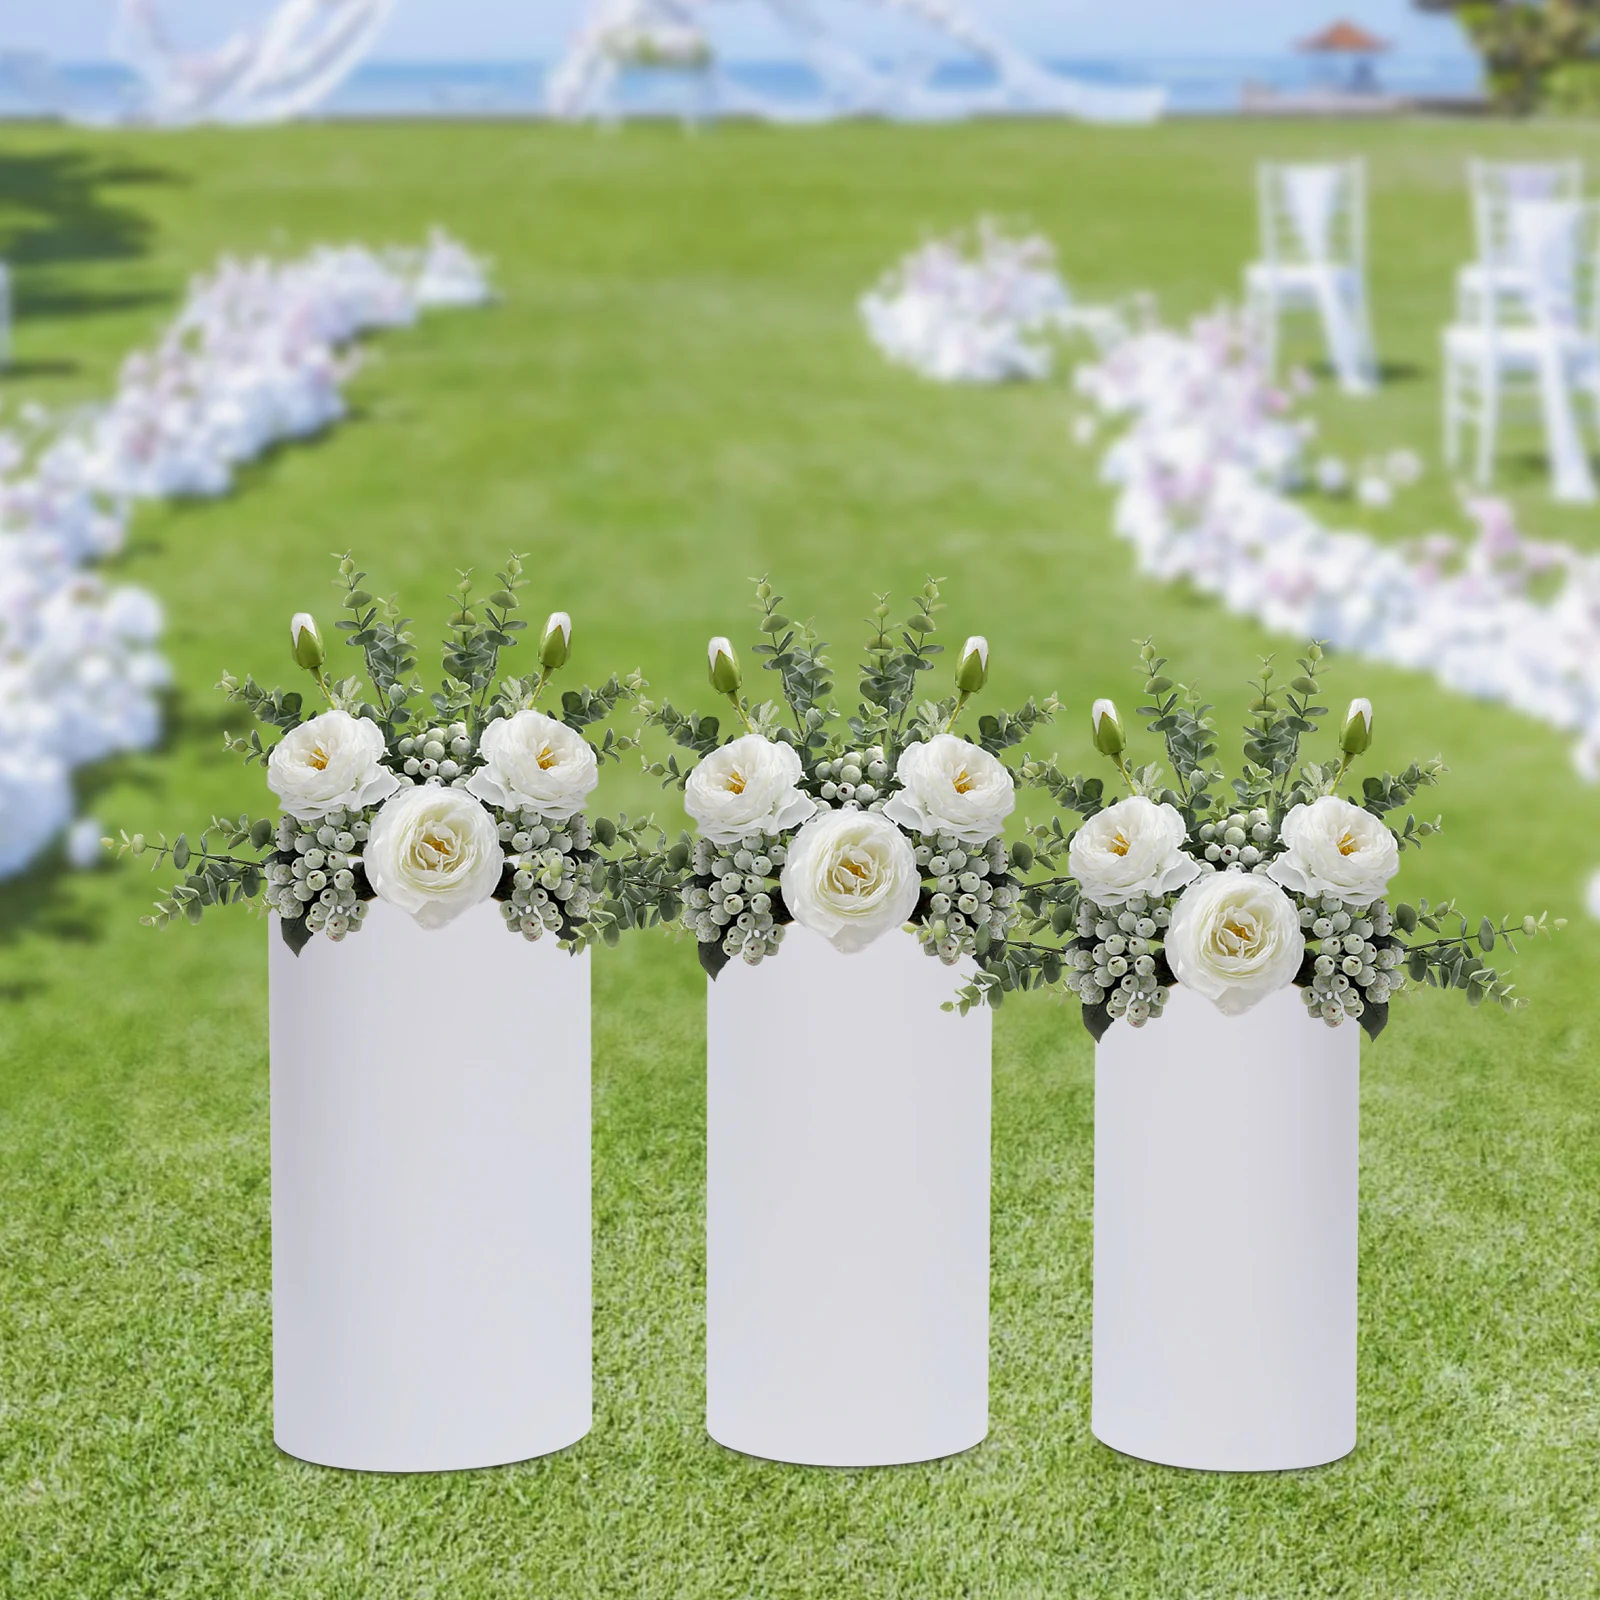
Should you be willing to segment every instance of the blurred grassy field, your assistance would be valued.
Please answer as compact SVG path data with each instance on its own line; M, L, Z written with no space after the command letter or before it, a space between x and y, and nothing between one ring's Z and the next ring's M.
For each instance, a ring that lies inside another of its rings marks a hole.
M1375 698L1384 760L1444 753L1446 835L1406 862L1406 888L1497 913L1546 906L1575 925L1522 968L1533 1009L1513 1018L1419 997L1363 1055L1361 1444L1325 1470L1265 1477L1190 1476L1116 1456L1089 1437L1091 1053L1072 1011L1035 997L997 1019L992 1435L965 1458L878 1473L785 1470L723 1452L702 1434L702 981L688 946L641 940L596 961L597 1427L562 1456L496 1472L424 1479L342 1476L278 1456L271 1441L264 928L244 915L156 936L136 924L152 885L132 866L0 885L0 1593L36 1600L579 1597L997 1597L1563 1597L1600 1594L1600 1170L1594 984L1600 932L1578 909L1582 881L1600 862L1600 802L1574 780L1562 736L1400 672L1340 660L1329 692ZM1134 695L1131 639L1149 634L1238 721L1256 654L1293 644L1134 574L1058 386L965 393L923 384L882 364L854 320L856 294L921 235L989 212L1047 230L1081 296L1154 288L1174 316L1233 293L1252 238L1252 161L1362 150L1371 160L1374 301L1389 381L1375 401L1317 400L1331 448L1421 448L1431 475L1368 526L1394 536L1459 525L1437 461L1437 335L1469 237L1461 167L1468 153L1600 152L1585 127L1176 125L1111 132L1044 123L972 127L574 131L499 126L385 126L129 136L0 131L0 255L16 263L22 320L5 400L94 398L218 251L296 250L322 238L413 242L435 220L495 257L505 303L374 340L345 427L247 469L229 501L141 510L119 571L164 598L177 683L165 747L89 775L88 807L108 825L168 833L263 804L262 787L221 751L220 669L283 679L289 613L330 606L331 551L347 548L435 635L455 569L531 554L530 610L570 609L586 675L640 665L660 692L696 697L708 633L746 633L747 578L765 572L848 653L875 592L948 576L949 633L990 635L994 697ZM1600 518L1548 507L1534 459L1508 473L1531 528L1592 545ZM464 1039L516 1022L515 996L432 996L460 1011ZM611 804L677 813L640 773L611 770ZM1077 710L1040 748L1090 760Z

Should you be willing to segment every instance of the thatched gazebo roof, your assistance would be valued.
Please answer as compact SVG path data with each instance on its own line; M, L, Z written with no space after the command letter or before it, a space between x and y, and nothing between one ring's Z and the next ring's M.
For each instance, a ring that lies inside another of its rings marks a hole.
M1389 43L1348 20L1339 20L1315 35L1299 42L1297 49L1303 52L1322 54L1368 55L1387 51L1390 47Z

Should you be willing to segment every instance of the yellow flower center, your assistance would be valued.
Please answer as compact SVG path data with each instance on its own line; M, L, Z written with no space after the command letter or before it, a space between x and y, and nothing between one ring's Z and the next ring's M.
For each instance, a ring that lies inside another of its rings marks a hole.
M545 743L541 748L537 757L537 763L541 770L548 770L559 763L559 755L552 750L549 744Z
M953 784L955 791L959 794L965 794L971 791L976 785L975 781L964 767L956 775Z
M735 795L742 795L746 787L746 779L739 769L735 768L728 773L725 783L726 790Z
M1340 837L1337 847L1341 855L1347 857L1358 852L1361 848L1360 842L1354 838L1350 831L1346 830Z
M313 750L308 758L308 765L319 771L326 770L330 759L324 748L319 744Z
M1252 919L1240 912L1231 912L1225 915L1218 931L1218 942L1224 953L1234 956L1246 955L1253 950L1258 941L1259 931Z
M1110 852L1120 857L1126 857L1131 848L1131 844L1123 831L1119 829L1109 843L1108 848Z

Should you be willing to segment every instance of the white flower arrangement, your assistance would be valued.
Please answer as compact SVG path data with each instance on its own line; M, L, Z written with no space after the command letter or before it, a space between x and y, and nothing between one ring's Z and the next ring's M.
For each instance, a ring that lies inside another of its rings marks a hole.
M919 678L933 667L939 588L930 578L903 629L892 628L887 597L879 597L861 678L859 711L846 722L831 700L831 669L814 630L779 614L781 599L764 580L755 589L765 642L754 647L781 684L782 701L751 705L736 651L725 636L708 646L709 682L733 705L740 731L727 739L717 719L659 707L650 718L697 758L685 769L674 756L647 769L680 788L695 828L667 858L681 872L684 925L697 936L701 963L714 979L735 956L752 966L776 953L791 921L817 931L843 953L858 953L895 928L913 927L927 952L948 964L971 957L982 971L1003 971L1030 850L1026 844L1007 849L1002 833L1015 804L1015 781L1000 755L1054 715L1055 699L979 719L975 737L954 732L967 703L987 682L990 652L983 638L967 639L956 668L953 694L918 703Z
M491 898L500 903L508 930L532 941L552 933L564 949L581 950L596 938L615 944L622 929L673 920L680 906L658 833L646 823L585 817L601 764L638 744L607 729L597 746L585 734L626 700L642 705L643 679L636 673L595 688L568 689L549 712L535 704L571 654L572 619L553 612L538 641L538 673L530 679L499 678L500 657L524 629L517 592L527 586L520 558L511 557L486 600L474 602L470 574L457 587L440 689L419 708L412 640L393 600L380 601L361 587L364 576L347 555L339 565L348 645L361 651L367 677L329 681L324 643L310 614L296 614L289 630L294 661L313 677L329 708L306 717L301 694L224 676L220 687L280 737L268 746L258 730L228 743L249 762L261 764L283 811L279 818L215 820L196 846L123 834L118 853L151 854L187 874L143 921L160 927L180 916L197 923L208 906L251 900L277 914L283 936L297 954L318 933L336 942L359 930L374 897L405 911L424 929L440 929ZM227 840L220 851L209 847L212 832Z
M1027 882L1022 899L1029 938L1012 940L1018 988L1059 984L1080 998L1085 1025L1097 1040L1116 1019L1138 1028L1161 1014L1173 985L1189 987L1229 1015L1240 1015L1285 986L1298 985L1310 1016L1334 1027L1355 1019L1375 1038L1386 1024L1392 999L1410 984L1458 989L1476 1006L1487 998L1511 1010L1522 1004L1509 981L1484 958L1499 945L1562 927L1543 916L1470 923L1452 904L1389 902L1402 851L1419 845L1442 825L1408 816L1398 828L1386 820L1446 772L1438 759L1364 779L1358 798L1337 793L1373 740L1374 710L1367 699L1353 700L1340 728L1337 755L1320 763L1305 759L1301 746L1328 711L1317 703L1323 652L1313 643L1287 685L1276 685L1270 659L1262 664L1231 803L1218 801L1217 730L1198 692L1174 683L1148 643L1141 655L1150 730L1163 737L1171 778L1158 765L1130 768L1123 724L1110 700L1095 701L1090 732L1096 748L1115 763L1129 796L1107 804L1100 779L1064 776L1054 762L1025 762L1020 775L1086 819L1071 833L1057 820L1030 830L1035 860L1048 869L1064 854L1066 871ZM997 998L994 975L980 972L959 998L961 1008ZM1032 941L1047 930L1060 945Z

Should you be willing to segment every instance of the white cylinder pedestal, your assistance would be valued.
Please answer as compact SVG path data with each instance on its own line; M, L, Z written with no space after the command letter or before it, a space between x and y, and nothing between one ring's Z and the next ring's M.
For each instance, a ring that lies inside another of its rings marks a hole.
M1279 1470L1320 1465L1349 1453L1356 1441L1358 1115L1360 1026L1352 1020L1335 1029L1308 1017L1297 989L1281 990L1241 1017L1227 1018L1205 999L1179 987L1162 1017L1139 1030L1115 1022L1097 1047L1095 1106L1093 1391L1091 1431L1103 1442L1129 1455L1180 1467L1227 1471Z
M562 953L552 937L531 945L507 932L496 904L478 906L441 931L424 931L406 914L375 901L362 929L337 944L315 937L297 958L283 942L275 916L270 931L272 1222L275 1440L286 1453L322 1465L399 1473L485 1467L545 1454L576 1442L591 1426L591 1307L589 958Z
M792 926L780 952L756 968L731 964L708 989L707 1429L715 1440L743 1453L792 1463L856 1467L928 1460L974 1447L987 1433L991 1025L986 1009L963 1018L939 1010L959 986L959 972L925 956L913 936L894 930L860 953L844 956L804 927Z

